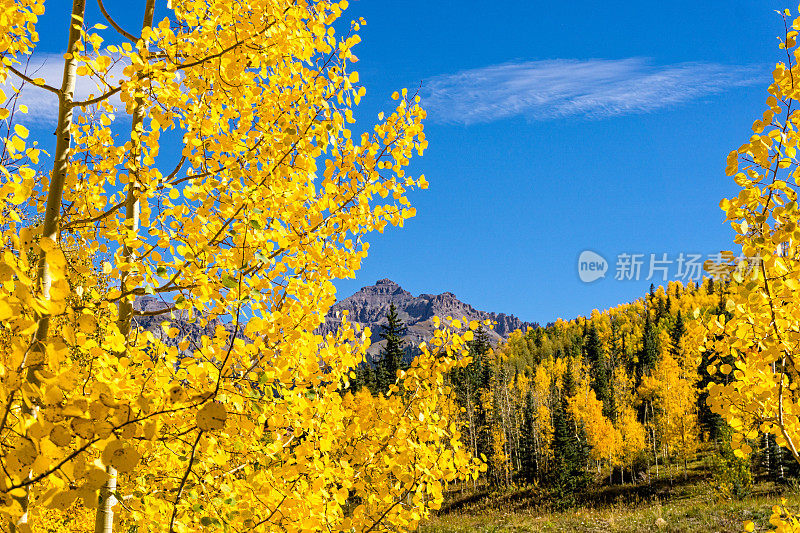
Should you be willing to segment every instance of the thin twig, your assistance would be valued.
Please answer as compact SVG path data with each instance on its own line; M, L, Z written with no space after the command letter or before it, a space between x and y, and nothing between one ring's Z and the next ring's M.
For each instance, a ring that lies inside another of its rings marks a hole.
M20 71L16 69L12 66L8 65L7 68L13 73L25 81L33 85L44 89L55 94L60 96L62 91L45 83L39 83L25 74Z
M97 0L98 5L101 12L104 17L115 30L128 39L134 43L139 40L132 34L123 29L118 23L116 23L107 11L104 5L102 0Z
M191 453L187 467L177 491L177 492L173 506L173 510L170 521L169 530L170 533L174 533L174 524L177 514L178 504L192 468L197 448L204 430L200 430L194 443L192 446Z

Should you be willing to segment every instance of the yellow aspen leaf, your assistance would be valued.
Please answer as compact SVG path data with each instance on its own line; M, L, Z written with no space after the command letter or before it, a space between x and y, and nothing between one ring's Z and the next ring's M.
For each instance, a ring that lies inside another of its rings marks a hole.
M43 501L42 504L49 508L59 510L64 510L70 507L74 502L78 496L78 492L74 490L69 490L63 491L54 489L54 493L50 498Z
M155 436L158 427L156 422L150 421L144 424L143 433L143 437L147 440L152 440Z
M181 402L185 400L187 396L182 386L178 385L173 385L169 390L169 401L172 403L176 403Z
M91 420L76 417L71 420L70 425L75 435L85 439L90 439L94 436L95 430L94 425Z
M15 151L20 153L25 151L25 147L26 145L23 139L18 136L13 136L11 139L11 145Z
M225 426L228 414L224 405L218 402L207 402L197 413L196 422L197 427L204 431L217 431L222 430Z
M97 321L93 316L86 314L82 314L78 321L79 326L80 330L84 333L89 334L94 332L97 326Z
M107 471L103 469L95 467L92 467L83 474L84 487L95 490L104 484L109 478Z
M55 425L51 431L49 437L51 441L55 444L60 447L65 447L69 445L71 441L72 437L72 433L68 429L62 425Z
M29 474L31 462L42 476L31 486L30 517L38 517L37 504L51 506L62 521L49 529L69 531L76 524L115 523L115 529L174 530L221 526L210 516L197 516L196 502L233 501L238 513L224 515L233 529L247 531L275 509L272 530L289 531L303 525L334 530L405 529L440 506L444 484L476 475L481 467L463 444L446 376L460 364L469 334L461 337L448 326L398 378L387 396L342 390L365 357L371 336L369 329L343 321L339 330L321 338L315 330L335 300L330 280L351 277L369 251L368 234L414 215L406 193L428 183L404 175L411 154L424 152L423 109L402 101L373 128L358 132L353 108L366 90L348 64L357 60L350 51L360 38L333 30L346 2L308 3L243 2L230 9L230 2L211 0L201 5L183 2L159 21L144 20L140 42L106 46L100 32L71 32L68 47L56 52L78 79L67 76L66 96L99 83L115 94L82 112L52 117L64 139L48 157L34 143L51 143L38 130L14 128L7 143L11 164L0 162L0 188L11 201L36 203L45 220L23 222L20 209L9 208L3 240L11 245L0 267L0 333L0 353L6 354L1 383L14 414L0 430L0 453L16 483ZM35 15L44 3L22 0L1 11L8 40L2 63L25 59L34 48ZM65 27L99 28L91 10L66 19ZM44 334L46 350L27 353L18 339ZM97 501L109 502L118 470L118 490L134 497L110 509ZM290 485L280 501L268 480L309 480ZM399 505L382 517L382 505L406 499L414 510ZM34 445L34 459L20 454L22 439ZM395 479L401 485L364 483L366 479ZM346 516L334 507L360 501ZM0 519L10 521L10 507L2 507ZM376 212L378 198L393 200ZM186 160L166 161L179 150ZM42 227L57 229L42 240ZM39 159L53 166L38 172ZM27 373L22 364L41 367Z
M13 316L14 314L13 310L7 301L3 299L0 299L0 320L5 320Z
M132 471L141 458L140 454L132 447L121 440L112 440L105 448L102 454L102 460L105 465L114 467L120 472L128 472Z

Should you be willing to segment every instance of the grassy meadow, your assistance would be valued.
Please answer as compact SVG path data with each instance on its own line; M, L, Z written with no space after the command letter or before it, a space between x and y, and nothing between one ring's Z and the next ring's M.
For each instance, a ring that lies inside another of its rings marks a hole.
M741 532L743 522L749 520L755 523L755 531L768 531L772 529L769 523L772 506L785 497L789 507L800 508L800 485L793 483L779 485L773 482L755 482L747 494L739 498L725 497L714 483L706 460L698 460L691 464L685 480L681 471L674 473L672 481L666 476L634 484L616 485L599 482L579 497L575 507L557 511L536 487L518 487L496 492L467 490L452 493L440 513L421 526L420 531L426 533L594 532L651 533L660 531L696 533Z

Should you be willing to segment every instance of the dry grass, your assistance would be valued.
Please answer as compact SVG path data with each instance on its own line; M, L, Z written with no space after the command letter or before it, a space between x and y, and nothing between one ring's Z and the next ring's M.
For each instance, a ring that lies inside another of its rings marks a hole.
M656 484L651 484L601 487L584 496L578 507L565 511L552 511L547 509L547 501L541 498L541 492L531 488L515 489L492 494L480 493L454 495L439 515L431 519L420 528L423 533L587 532L651 533L668 532L714 533L719 532L741 532L744 520L755 521L757 531L771 531L769 520L772 506L783 496L791 508L800 509L800 492L766 482L755 485L750 495L740 499L723 499L708 479L702 464L698 464L686 481L676 478L673 485L663 478Z
M483 532L487 533L536 532L599 532L652 533L656 531L673 532L741 532L744 520L752 520L757 524L756 531L766 531L770 529L768 522L771 507L776 500L765 495L741 500L714 503L695 498L670 502L633 505L614 505L602 508L578 508L562 512L551 512L539 513L533 510L507 513L500 511L477 515L468 513L453 513L433 518L420 529L426 533L452 533ZM797 506L800 499L796 496L790 500Z

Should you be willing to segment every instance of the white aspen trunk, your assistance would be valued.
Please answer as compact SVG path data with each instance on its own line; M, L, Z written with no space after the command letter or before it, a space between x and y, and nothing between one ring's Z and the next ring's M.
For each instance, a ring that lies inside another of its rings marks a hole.
M534 464L534 470L538 479L539 467L539 455L541 447L539 440L539 431L538 424L534 424L534 425L531 429L533 433L534 448L532 452Z
M651 434L654 457L656 472L656 478L659 479L659 471L658 456L656 440L656 436L654 424L655 424L655 419L652 408L652 404L648 402L645 408L645 412L647 413L647 405L649 405L651 414Z
M138 176L141 158L141 132L143 125L145 111L143 101L140 97L137 101L132 118L132 151L129 158L127 187L125 207L126 225L134 234L138 233L140 220L140 201L138 197L141 193L141 188ZM117 470L109 465L106 470L109 478L105 484L100 490L98 498L98 505L95 522L95 533L113 533L113 508L116 504L117 500L114 495L117 489ZM117 327L126 340L130 333L133 314L133 300L125 297L119 300L118 309ZM143 29L152 26L154 14L155 0L147 0L142 25ZM124 242L122 254L123 262L128 263L134 261L133 250L128 244ZM126 284L127 270L121 275L120 284L120 289L123 294L129 289Z
M664 453L665 461L667 461L667 465L670 482L670 485L674 484L673 483L673 478L672 463L670 460L669 453L669 449L667 444L665 444L664 447Z
M56 146L52 173L47 198L41 238L57 243L60 235L60 211L71 143L71 132L77 63L76 55L85 12L85 0L73 0L67 49L69 59L65 59L60 92L56 133ZM37 328L34 343L31 350L31 360L24 360L23 365L28 364L26 375L27 382L35 386L41 384L35 372L44 364L45 345L49 335L50 316L46 314L37 316ZM46 300L50 300L50 289L52 281L50 267L46 254L42 254L37 271L37 288ZM18 500L23 512L17 522L10 525L12 533L20 526L27 526L30 497L30 485L28 485L24 496ZM38 406L34 405L29 408L24 408L25 413L34 419L38 417Z
M659 476L659 468L658 457L656 441L655 435L655 431L651 430L652 439L653 445L654 457L656 472L656 477L658 480Z
M684 468L683 472L684 476L684 480L688 479L688 469L687 448L686 437L685 420L681 417L681 430L682 448L683 464Z

